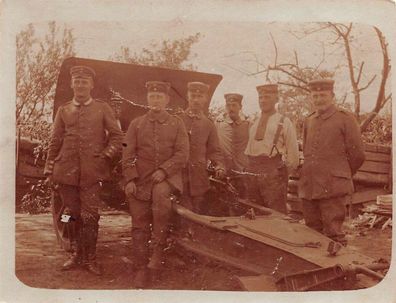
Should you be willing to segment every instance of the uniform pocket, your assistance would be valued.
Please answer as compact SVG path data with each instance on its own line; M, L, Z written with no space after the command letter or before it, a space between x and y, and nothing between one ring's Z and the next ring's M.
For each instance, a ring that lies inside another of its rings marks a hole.
M341 178L345 178L349 179L351 178L351 174L348 171L344 170L334 170L331 172L332 176Z
M347 170L333 170L331 173L332 177L331 184L331 189L332 196L337 197L335 196L340 196L354 192L353 191L353 185L351 175Z

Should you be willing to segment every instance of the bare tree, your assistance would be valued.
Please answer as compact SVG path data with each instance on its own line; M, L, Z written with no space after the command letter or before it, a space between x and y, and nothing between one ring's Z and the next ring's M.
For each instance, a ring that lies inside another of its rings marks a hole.
M17 96L16 113L16 118L18 126L45 118L45 115L52 110L52 101L54 96L56 81L60 67L64 59L74 55L73 47L74 45L74 40L71 29L64 27L62 32L55 22L48 22L48 30L43 39L39 39L36 35L34 24L30 24L16 36L16 92Z
M299 60L298 53L294 50L294 58L288 62L280 62L278 55L278 47L274 37L270 34L274 49L274 58L272 63L268 65L263 64L256 58L258 68L254 73L244 73L253 76L259 74L264 73L267 80L270 80L271 72L276 72L277 79L278 83L297 89L297 92L303 95L308 91L306 84L313 78L324 78L329 77L326 71L321 70L321 65L329 54L325 51L332 46L337 45L336 50L342 49L346 59L345 66L347 67L352 90L354 96L353 111L356 117L361 123L361 131L364 132L370 123L385 105L392 97L391 93L386 94L386 85L391 69L388 51L388 45L383 35L377 27L372 27L378 38L382 53L382 71L380 75L373 75L366 81L363 80L365 61L357 58L353 53L352 48L352 44L356 39L352 34L354 23L344 24L327 22L329 23L318 23L304 30L300 34L295 31L289 31L298 39L303 39L310 35L325 31L329 32L334 36L330 42L327 35L321 42L322 48L322 59L314 66L301 66ZM375 104L369 114L362 115L361 110L361 96L362 92L371 86L375 80L380 77L380 84ZM346 102L347 93L337 102L343 106L347 106ZM334 73L340 66L338 65L334 67Z
M193 45L199 41L201 37L201 33L196 33L195 35L191 35L185 38L173 40L165 40L160 43L151 43L150 48L144 48L139 52L131 53L130 47L122 46L118 52L109 58L111 60L128 63L137 64L156 66L174 69L195 70L196 68L193 64L186 64L192 55L194 58L197 54L191 54L191 49Z
M351 48L351 42L354 40L351 34L353 26L353 22L347 25L338 23L333 23L329 22L328 24L330 29L332 30L336 37L336 41L341 40L344 47L349 73L349 76L354 96L354 114L360 122L361 108L361 92L368 88L373 82L378 75L374 75L364 84L361 83L365 61L360 61L357 65L355 62L356 60L353 56ZM382 52L383 60L383 65L381 75L381 80L376 102L371 112L361 124L361 130L364 131L372 120L379 112L383 108L387 101L391 99L391 94L385 96L385 88L390 70L390 62L387 48L388 46L383 35L379 29L375 27L373 27L378 38Z

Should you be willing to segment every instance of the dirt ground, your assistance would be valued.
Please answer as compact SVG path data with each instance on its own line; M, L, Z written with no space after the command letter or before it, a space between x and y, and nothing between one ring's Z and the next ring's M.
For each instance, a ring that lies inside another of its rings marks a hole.
M32 287L55 289L132 289L132 282L134 275L130 262L131 257L130 218L128 214L117 212L110 212L103 215L101 219L98 246L98 258L104 266L104 275L100 277L95 276L82 269L75 269L67 272L63 272L59 270L68 255L58 246L52 223L52 218L50 214L33 215L16 214L16 275L24 283ZM165 267L158 281L149 288L155 289L216 290L238 290L232 276L234 273L219 264L198 259L192 256L187 256L176 258L171 256L172 264ZM347 235L349 246L375 259L384 259L390 262L391 254L391 228L387 227L384 231L379 228L351 228L349 224L346 224Z

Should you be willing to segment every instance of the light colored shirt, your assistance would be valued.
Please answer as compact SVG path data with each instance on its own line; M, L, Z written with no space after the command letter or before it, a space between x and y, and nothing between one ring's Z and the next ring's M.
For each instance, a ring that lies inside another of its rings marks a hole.
M296 169L299 163L299 154L296 130L289 118L285 117L283 123L279 138L276 144L276 148L273 148L273 141L282 115L277 112L268 118L265 134L263 140L255 140L255 137L260 120L259 118L254 122L249 131L249 140L244 153L249 156L258 156L262 155L271 157L277 155L277 150L282 156L282 158L288 168Z
M244 118L236 122L230 119L228 115L224 115L224 117L217 119L215 123L219 138L219 142L224 156L225 161L226 169L229 170L233 169L239 171L243 171L247 166L248 162L247 157L244 153L247 145L249 134L249 128L250 124L249 121Z

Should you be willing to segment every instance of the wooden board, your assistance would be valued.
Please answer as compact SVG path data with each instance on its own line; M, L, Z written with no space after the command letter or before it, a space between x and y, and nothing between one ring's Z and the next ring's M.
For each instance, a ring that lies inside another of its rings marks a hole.
M365 153L366 161L384 162L389 163L391 162L391 154L380 153L367 151Z
M360 167L358 171L361 172L370 172L380 174L388 174L390 169L390 163L379 162L369 161L366 160L361 167Z
M388 194L389 193L385 190L381 188L373 188L375 189L364 190L366 191L355 192L352 196L352 204L366 203L369 202L376 201L377 196L380 195Z
M353 179L354 181L359 182L363 184L366 184L374 186L383 186L388 185L389 179L388 180L389 176L388 174L379 174L367 172L358 171L354 176Z
M380 153L391 154L391 146L380 145L376 144L372 144L368 143L370 144L365 144L365 151L375 152Z

